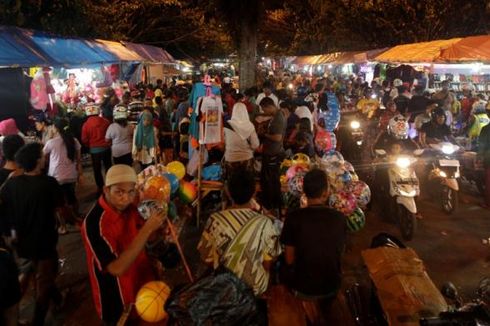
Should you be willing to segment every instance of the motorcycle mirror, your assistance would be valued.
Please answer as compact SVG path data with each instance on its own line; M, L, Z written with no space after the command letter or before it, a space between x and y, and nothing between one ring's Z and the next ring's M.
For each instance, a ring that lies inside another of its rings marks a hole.
M454 284L450 282L448 282L443 285L441 289L441 292L443 296L451 300L456 300L458 297L458 291Z

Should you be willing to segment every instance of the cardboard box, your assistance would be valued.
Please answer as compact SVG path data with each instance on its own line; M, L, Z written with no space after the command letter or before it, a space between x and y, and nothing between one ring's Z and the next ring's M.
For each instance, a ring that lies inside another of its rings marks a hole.
M422 261L412 249L401 249L384 247L362 251L362 257L368 269L371 278L376 288L377 294L389 325L419 325L419 319L423 317L437 316L440 312L448 310L447 303L426 272L425 267Z

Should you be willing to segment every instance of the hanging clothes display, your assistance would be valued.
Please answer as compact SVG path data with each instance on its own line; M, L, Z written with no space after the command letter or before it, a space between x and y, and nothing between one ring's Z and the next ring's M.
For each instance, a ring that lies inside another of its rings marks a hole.
M221 143L223 139L222 135L223 133L223 121L222 123L223 108L222 101L220 96L213 95L211 96L205 96L200 98L198 102L199 113L201 117L200 121L199 134L199 142L202 144L212 144Z

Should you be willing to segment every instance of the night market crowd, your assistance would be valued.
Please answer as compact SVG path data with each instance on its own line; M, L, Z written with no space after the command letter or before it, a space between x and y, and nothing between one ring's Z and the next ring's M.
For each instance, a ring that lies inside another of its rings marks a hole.
M236 90L228 77L214 79L214 84L220 89L223 106L222 127L223 141L207 148L208 164L217 163L222 166L226 209L212 212L206 223L197 249L204 263L215 269L226 267L253 291L262 317L268 289L276 283L284 283L312 325L335 324L336 314L332 308L341 288L341 259L348 234L344 214L326 205L330 194L327 173L321 168L311 168L303 177L301 206L296 209L285 208L281 180L281 165L285 158L302 154L314 160L325 155L325 148L316 140L326 124L327 93L335 95L343 112L354 112L375 127L367 142L374 148L376 143L391 142L386 136L413 133L415 147L425 147L434 142L454 139L453 135L467 135L485 169L486 181L485 207L490 207L490 131L487 99L484 94L473 95L471 87L464 88L462 98L457 98L446 82L436 94L428 94L423 87L399 80L366 83L362 78L334 76L308 78L290 73L263 75L260 87L252 87L241 93ZM53 310L62 309L64 298L55 283L58 270L57 238L67 232L67 223L80 226L87 257L87 264L95 307L104 325L116 325L128 304L134 303L138 290L150 281L159 279L162 267L147 254L145 245L153 239L167 217L162 210L153 210L147 220L142 219L136 207L138 172L158 163L166 164L176 160L188 166L192 161L192 84L166 85L159 79L156 85L141 85L125 92L120 99L112 89L107 90L101 103L87 102L53 118L42 112L31 116L36 130L36 137L25 137L17 128L13 119L0 122L3 164L0 170L0 224L3 237L0 246L0 320L7 325L17 325L19 302L32 281L35 286L35 308L31 325L43 325L50 306ZM90 157L98 198L86 216L81 214L76 192L77 184L84 183L83 164ZM400 131L391 125L395 118L406 121L406 128ZM137 319L133 312L128 321Z

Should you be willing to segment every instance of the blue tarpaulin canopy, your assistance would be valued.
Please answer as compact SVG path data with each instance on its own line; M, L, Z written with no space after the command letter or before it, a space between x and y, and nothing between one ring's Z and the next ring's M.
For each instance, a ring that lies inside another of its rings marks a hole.
M31 35L30 36L36 45L38 46L53 59L53 65L70 66L81 66L89 64L106 63L113 63L121 61L116 56L108 52L94 46L89 45L89 43L81 39L52 37L46 34L36 32Z
M0 26L0 66L8 67L19 66L24 67L35 66L74 67L81 67L89 65L118 63L123 62L136 62L173 63L173 58L165 51L159 48L132 43L137 51L118 42L102 40L89 40L78 38L58 36L43 32L23 29L9 26Z
M127 48L135 52L140 56L144 58L146 62L157 63L172 64L176 63L174 58L166 51L158 47L153 46L144 44L140 44L128 42L122 42Z
M14 32L18 29L4 26L0 26L0 66L7 66L11 67L18 66L28 66L45 65L49 63L50 59L46 56L33 44L31 40L20 37Z

